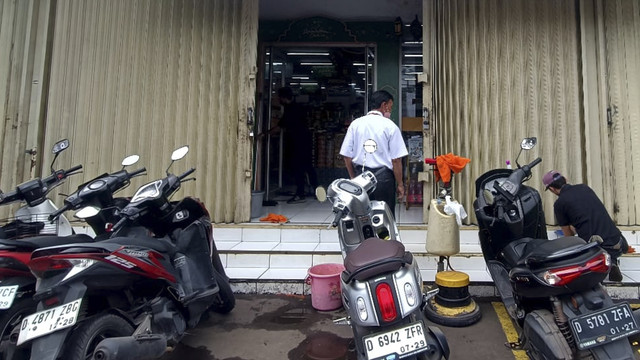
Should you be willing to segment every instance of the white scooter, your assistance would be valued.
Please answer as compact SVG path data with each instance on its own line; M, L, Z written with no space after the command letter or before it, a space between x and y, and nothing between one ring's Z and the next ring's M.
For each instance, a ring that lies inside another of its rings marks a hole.
M323 202L327 198L332 202L335 218L329 227L337 227L345 269L341 275L342 301L348 317L334 321L352 326L358 359L447 359L450 353L446 337L438 327L426 325L423 309L429 298L437 294L437 289L424 295L421 275L416 261L399 240L399 232L392 214L387 204L381 201L370 201L369 196L376 188L377 180L372 172L363 169L363 173L352 179L338 179L332 182L327 191L322 188L316 190L317 199ZM367 140L364 145L366 153L372 153L378 148L374 140Z

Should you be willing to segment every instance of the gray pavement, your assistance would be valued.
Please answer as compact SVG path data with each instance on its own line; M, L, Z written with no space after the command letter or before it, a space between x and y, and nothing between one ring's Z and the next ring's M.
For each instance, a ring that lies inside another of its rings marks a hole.
M346 315L342 309L326 312L317 311L312 308L309 296L238 294L236 308L228 315L213 314L188 334L174 351L165 355L162 360L265 360L304 359L314 360L355 359L354 353L349 351L352 334L349 326L333 324L332 320ZM520 359L522 355L513 352L505 346L507 336L491 301L481 299L478 303L482 313L482 319L474 325L461 328L439 326L445 334L451 349L451 359L489 359L493 360Z

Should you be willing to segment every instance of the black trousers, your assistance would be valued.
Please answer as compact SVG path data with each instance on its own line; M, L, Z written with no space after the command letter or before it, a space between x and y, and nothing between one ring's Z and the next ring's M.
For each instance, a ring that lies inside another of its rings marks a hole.
M390 208L395 219L396 215L395 212L397 195L396 194L396 185L393 171L385 167L377 168L373 168L365 167L365 171L371 171L376 176L377 182L376 189L370 197L370 200L384 201ZM356 176L362 174L362 165L353 164Z

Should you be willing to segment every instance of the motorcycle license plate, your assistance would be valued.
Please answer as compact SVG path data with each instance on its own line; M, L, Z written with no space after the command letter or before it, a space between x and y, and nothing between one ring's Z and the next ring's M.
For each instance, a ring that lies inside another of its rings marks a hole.
M74 325L77 319L82 298L57 307L41 311L23 318L17 343L19 345L30 340Z
M621 303L609 308L575 318L570 321L572 331L576 339L576 343L581 350L611 342L631 335L640 332L640 330L631 310L630 306L626 303Z
M390 355L395 354L399 358L403 358L412 355L428 348L425 336L424 326L422 322L417 322L405 327L382 333L376 334L363 338L367 356L369 360L380 359L385 359Z
M17 293L18 285L13 285L15 286L4 286L0 287L0 310L6 309L10 308L14 300Z

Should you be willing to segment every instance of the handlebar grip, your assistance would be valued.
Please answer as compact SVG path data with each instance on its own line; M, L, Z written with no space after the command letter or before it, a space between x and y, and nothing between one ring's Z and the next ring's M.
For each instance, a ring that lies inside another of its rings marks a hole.
M339 221L342 216L342 211L337 211L334 219L331 224L332 227L336 227L337 226Z
M64 206L50 214L48 218L49 221L53 221L54 220L64 212L70 209L73 206L70 204L65 204Z
M131 178L136 176L142 173L146 172L146 167L143 167L143 168L136 170L130 173L129 172L129 177Z
M112 228L112 229L114 232L120 229L120 228L124 226L124 224L127 220L127 218L126 217L122 217Z
M194 172L195 170L195 168L191 168L182 174L178 176L178 179L181 180L183 179Z
M83 166L81 165L77 165L65 171L67 174L70 173L74 172L83 168Z
M539 157L537 158L530 163L529 166L531 168L537 165L541 162L542 162L542 159Z

